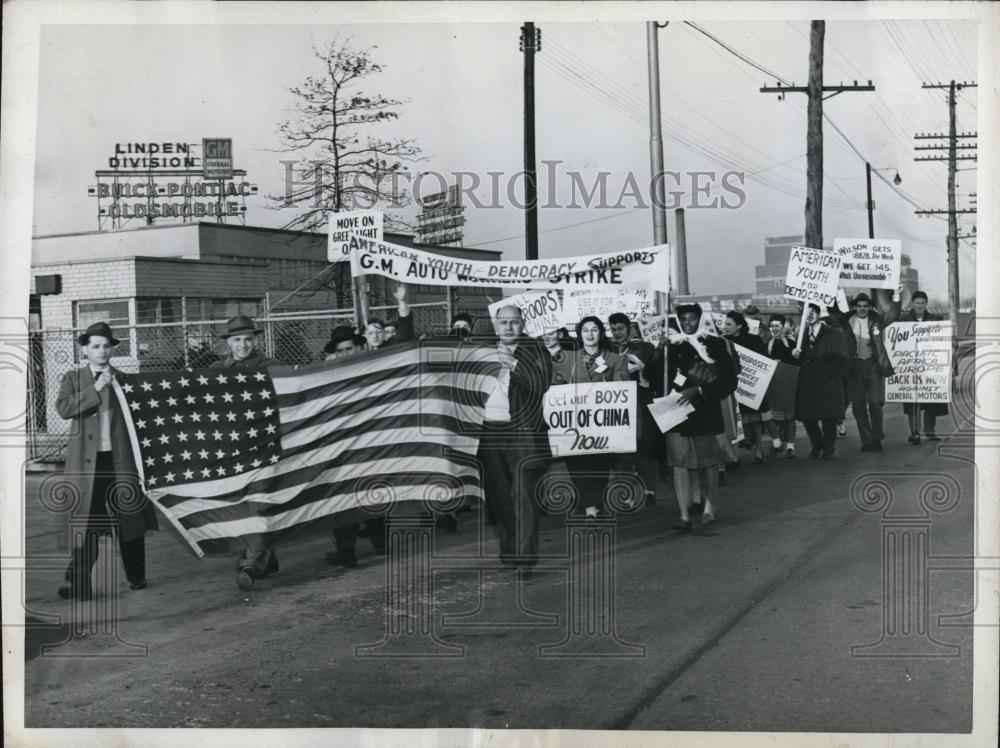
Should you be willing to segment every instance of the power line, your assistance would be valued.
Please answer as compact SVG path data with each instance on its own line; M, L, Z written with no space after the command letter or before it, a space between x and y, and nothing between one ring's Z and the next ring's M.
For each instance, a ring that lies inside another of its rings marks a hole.
M792 83L782 78L744 55L740 52L724 42L693 22L685 21L686 26L693 28L748 64L762 72L788 86L792 86Z

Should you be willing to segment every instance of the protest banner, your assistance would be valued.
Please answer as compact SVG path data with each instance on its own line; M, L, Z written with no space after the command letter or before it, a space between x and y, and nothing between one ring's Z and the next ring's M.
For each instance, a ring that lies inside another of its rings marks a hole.
M788 413L794 412L799 367L782 362L777 362L777 366L772 375L765 396L771 409Z
M610 315L617 312L625 313L633 322L654 312L654 293L648 288L638 288L594 287L569 289L565 292L563 300L563 319L566 326L573 326L580 320L588 316L596 316L606 324Z
M546 332L558 329L563 326L562 304L557 290L551 289L543 292L530 292L504 298L487 306L491 319L495 319L498 310L503 307L510 306L515 306L521 310L525 326L524 333L531 337L539 337Z
M831 307L836 303L840 273L840 256L834 252L794 246L790 254L783 297L819 306L822 313L824 307ZM807 317L807 313L802 313L797 340L797 347L801 348Z
M379 241L383 240L383 212L379 210L367 210L335 213L329 214L327 260L332 263L350 259L350 252L353 245L352 237L361 237L367 239Z
M550 387L546 393L543 414L548 427L549 442L553 455L562 457L579 454L606 453L630 453L636 450L636 382L599 382L557 385Z
M884 338L887 352L895 373L886 380L886 401L908 403L949 403L951 399L952 344L953 330L950 321L930 322L895 322L886 329Z
M544 289L595 286L641 287L656 291L669 292L670 277L667 261L667 245L584 256L522 261L479 261L441 255L417 249L354 236L351 254L352 276L379 275L404 283L446 286L478 285L482 286Z
M737 387L735 395L737 402L755 410L759 409L763 400L778 362L775 360L739 345L733 345L739 358L740 368Z
M859 287L895 290L899 287L902 252L902 244L900 240L892 239L847 239L839 238L834 240L834 251L841 257L840 282L841 287Z
M840 275L840 256L834 252L801 247L793 247L790 254L783 297L793 300L816 304L822 308L835 305Z
M657 345L666 337L666 324L669 318L669 314L651 317L645 317L638 320L638 324L641 336L644 341Z

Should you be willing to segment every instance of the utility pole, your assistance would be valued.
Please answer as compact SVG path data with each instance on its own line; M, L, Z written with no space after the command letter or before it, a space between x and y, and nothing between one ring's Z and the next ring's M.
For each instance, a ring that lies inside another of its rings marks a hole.
M648 78L650 117L650 152L652 179L652 209L654 245L662 245L667 243L667 225L665 199L664 170L664 163L661 122L658 41L658 29L667 25L652 21L646 23L648 56ZM682 261L678 257L678 265Z
M811 24L808 86L803 87L791 85L764 86L759 91L763 93L778 93L781 101L788 92L808 94L807 167L807 181L805 215L805 243L809 248L823 249L822 217L823 177L823 145L822 122L823 115L822 102L826 98L850 91L875 91L870 80L867 85L859 85L855 80L853 85L823 85L825 21L815 19Z
M685 212L683 208L675 208L676 229L677 261L677 293L682 296L690 294L686 246Z
M954 330L958 329L958 310L960 302L958 255L958 246L959 236L957 218L958 214L975 213L975 208L958 210L956 202L956 182L957 160L978 160L975 155L958 155L959 150L967 151L976 149L978 145L959 145L959 140L974 139L978 136L974 133L958 133L956 118L956 92L966 87L977 87L975 82L956 83L953 79L950 83L922 84L923 89L948 89L949 123L949 135L919 133L914 136L918 140L938 140L947 138L947 145L916 146L915 151L938 151L947 150L947 155L917 156L914 161L948 161L948 210L924 210L916 211L917 215L948 214L947 252L949 317Z
M541 30L535 28L534 22L526 22L521 28L520 49L524 54L524 155L526 222L526 236L525 259L530 260L538 259L537 181L535 146L534 109L534 54L541 51Z

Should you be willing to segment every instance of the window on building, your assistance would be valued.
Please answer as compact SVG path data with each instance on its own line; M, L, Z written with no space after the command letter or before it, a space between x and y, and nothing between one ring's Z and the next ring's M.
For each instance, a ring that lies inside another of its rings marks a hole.
M92 324L102 321L106 322L120 341L119 345L113 350L113 358L132 356L130 334L129 301L124 299L117 300L83 301L76 302L76 326L81 332Z

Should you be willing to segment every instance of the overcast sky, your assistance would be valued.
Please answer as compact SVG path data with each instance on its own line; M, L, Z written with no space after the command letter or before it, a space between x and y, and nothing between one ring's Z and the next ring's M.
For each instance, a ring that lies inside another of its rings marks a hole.
M199 141L203 137L232 137L236 162L264 194L281 190L283 175L275 132L277 123L291 114L289 87L320 71L310 48L342 32L358 47L378 46L373 55L387 70L365 82L364 89L404 100L398 120L379 129L379 135L415 138L427 158L418 168L444 173L459 171L516 173L522 166L522 56L518 50L519 23L444 25L294 26L49 26L42 33L34 219L36 235L96 230L97 205L86 193L96 169L105 168L117 141ZM782 101L757 89L775 81L683 23L673 22L659 32L665 168L677 171L747 171L746 202L739 210L687 210L687 236L693 293L751 291L754 287L754 266L763 262L763 237L803 233L807 99L791 93ZM976 25L972 22L894 21L827 23L825 82L874 81L874 93L843 93L824 102L825 111L873 166L899 169L902 192L923 208L946 208L946 163L914 163L914 132L948 132L946 92L921 90L921 82L976 79ZM613 203L630 172L644 185L650 174L645 29L643 24L545 23L536 72L537 158L560 161L554 186L542 168L539 192L569 203L572 171L589 185L605 170ZM541 257L582 254L645 246L653 241L649 209L542 208L539 219ZM915 217L912 206L882 182L874 180L876 236L901 238L931 296L946 296L945 220ZM807 78L808 22L704 23L698 25L774 73L803 86ZM864 163L827 122L825 136L824 238L867 236ZM502 250L506 259L524 258L524 216L503 197L504 209L467 209L466 245ZM263 197L248 201L248 225L280 226L289 220L288 210L269 210ZM976 128L976 89L966 89L958 102L959 130ZM960 249L963 290L972 283L974 252L964 241ZM976 171L959 172L959 206L968 205ZM960 224L968 234L974 222L970 215ZM671 214L667 233L676 237Z

